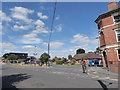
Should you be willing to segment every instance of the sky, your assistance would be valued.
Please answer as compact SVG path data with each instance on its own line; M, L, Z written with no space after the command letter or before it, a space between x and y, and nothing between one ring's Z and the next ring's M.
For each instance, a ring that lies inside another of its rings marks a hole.
M50 33L50 28L52 20L54 8L54 2L3 2L2 5L2 10L0 10L0 17L2 17L2 22L0 22L0 34L2 38L0 41L2 48L0 49L2 52L0 55L1 57L4 53L15 52L25 52L29 53L30 56L33 56L33 53L37 53L36 57L40 57L41 54L45 52L47 53L47 46L48 40ZM76 52L77 49L81 48L85 49L86 52L95 51L99 44L99 41L95 38L98 37L97 24L94 22L97 17L101 14L105 12L107 12L107 3L105 2L57 2L55 17L54 21L52 34L50 46L50 52L51 58L56 57L54 56L61 57L66 57L70 54L74 56Z

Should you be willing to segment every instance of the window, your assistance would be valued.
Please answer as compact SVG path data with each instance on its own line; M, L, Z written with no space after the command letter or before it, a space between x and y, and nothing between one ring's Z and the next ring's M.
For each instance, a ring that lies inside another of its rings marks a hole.
M120 62L120 49L118 49L118 59Z
M114 20L116 24L117 23L120 22L120 15L116 15L118 16L114 16Z
M116 33L118 43L120 40L120 30L117 30Z

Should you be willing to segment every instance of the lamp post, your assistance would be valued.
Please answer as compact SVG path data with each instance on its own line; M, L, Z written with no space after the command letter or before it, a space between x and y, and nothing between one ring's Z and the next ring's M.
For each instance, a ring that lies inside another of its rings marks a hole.
M33 46L35 47L35 53L33 53L34 57L34 60L35 60L37 53L36 49L37 51L37 46ZM34 61L34 63L36 66L36 61Z
M35 47L35 53L33 53L34 57L37 55L37 46L33 46Z

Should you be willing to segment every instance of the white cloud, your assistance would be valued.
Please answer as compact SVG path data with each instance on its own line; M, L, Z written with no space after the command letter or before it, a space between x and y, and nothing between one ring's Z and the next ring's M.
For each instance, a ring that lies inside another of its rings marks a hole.
M65 49L67 50L62 50L56 51L58 50L52 51L50 52L51 58L54 58L55 56L59 57L63 57L68 58L68 55L70 55L74 56L75 54L75 50L71 49Z
M31 45L25 45L27 46L23 46L22 48L29 51L30 50L34 51L37 50L37 51L42 49L39 48Z
M11 14L12 18L19 20L21 20L28 23L30 23L34 20L28 18L28 14L32 14L34 11L35 10L31 10L23 7L15 7L10 9L12 12L12 16Z
M35 25L39 26L40 27L44 27L44 25L45 25L43 21L39 20L38 19L35 23Z
M23 38L27 39L28 37L28 39L31 38L37 37L37 34L33 33L29 33L31 34L27 34L23 35Z
M22 25L14 25L13 28L15 30L30 30L28 29L32 27L29 25L24 26Z
M35 22L35 26L36 24L35 31L34 29L31 33L37 34L42 33L50 33L48 32L50 31L46 30L45 23L44 22L40 20L36 20Z
M29 13L33 13L34 11L35 10L31 10L23 7L13 7L15 8L11 8L10 10L15 12L20 13L25 15Z
M21 43L26 44L40 44L42 41L42 39L38 38L36 33L30 33L23 35L20 41Z
M88 49L86 48L90 46L87 44L82 44L84 45L80 45L71 47L73 49L78 49L81 48L86 49Z
M94 38L86 36L86 35L77 34L75 35L74 35L72 40L70 41L71 43L82 44L90 43L95 44L97 43L97 40Z
M40 17L42 19L48 19L48 16L44 15L40 12L37 13L38 17Z
M4 13L5 12L0 11L0 18L2 21L6 21L10 22L12 19Z
M42 39L38 38L38 33L41 33L35 30L30 33L23 35L20 41L21 43L26 44L40 44L42 41Z
M3 42L1 45L3 46L0 46L4 49L13 50L17 48L14 44L7 42Z
M13 50L4 50L3 54L6 53L11 53L9 52L13 53L11 52L16 53L29 53L25 51L21 51Z
M62 24L60 24L56 26L56 30L59 32L62 31Z
M80 44L81 42L81 44L85 43L89 43L90 41L88 36L84 35L76 34L75 36L74 34L72 41L71 39L71 43L76 43Z
M86 50L86 52L90 51L91 50L95 50L96 48L97 46L98 48L98 40L94 37L88 37L87 35L77 34L76 35L75 34L70 42L74 44L77 44L77 46L71 47L77 49L82 48Z
M34 37L32 38L22 38L20 41L21 43L26 44L40 44L42 41L42 39Z
M50 45L51 50L52 49L56 49L60 48L65 44L62 42L51 42ZM48 46L48 43L43 43L43 45Z
M46 34L50 32L48 30L47 32L45 25L41 20L37 20L36 22L35 20L35 26L36 24L35 29L36 30L34 30L29 33L22 36L21 43L28 44L37 44L42 42L42 39L38 38L38 34L44 34L42 33Z

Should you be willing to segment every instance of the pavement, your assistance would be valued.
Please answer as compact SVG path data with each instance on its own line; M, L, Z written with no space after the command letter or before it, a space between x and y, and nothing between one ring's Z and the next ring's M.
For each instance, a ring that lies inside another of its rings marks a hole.
M103 74L105 71L101 71L102 73L102 74L98 73L97 71L98 71L102 70L101 68L97 68L93 67L88 68L89 70L88 74L84 74L83 75L81 66L78 65L74 66L58 66L54 65L51 67L40 67L22 66L17 66L4 64L3 66L2 64L2 81L3 85L1 85L5 88L103 88L103 89L107 88L107 90L109 90L109 88L118 88L118 82L117 77L112 78L109 76L105 74Z
M104 69L101 67L89 67L88 70L89 68L89 73L99 76L108 78L109 79L118 81L118 78L119 74L117 73L113 73L107 70L108 69Z

